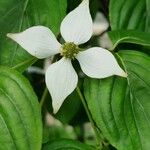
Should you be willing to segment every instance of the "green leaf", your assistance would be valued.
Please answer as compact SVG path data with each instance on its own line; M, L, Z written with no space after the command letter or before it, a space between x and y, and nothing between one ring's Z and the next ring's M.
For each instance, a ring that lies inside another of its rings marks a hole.
M135 51L126 51L128 50L119 52L120 57L122 57L122 60L128 73L128 79L123 78L119 77L112 77L101 80L93 79L86 79L84 86L84 93L87 101L88 107L96 124L99 129L112 145L116 147L119 150L149 150L150 146L150 131L149 133L150 127L150 100L149 102L150 94L150 80L149 76L150 72L150 57L143 53Z
M1 0L0 3L0 56L0 65L2 65L12 67L19 70L19 71L23 71L37 60L29 54L18 45L14 42L9 39L6 38L6 34L10 32L19 32L32 26L39 25L43 25L49 27L55 34L59 34L59 30L60 24L65 15L66 11L67 0L19 0L21 1L15 0Z
M95 150L95 149L85 144L83 144L77 141L68 139L60 139L62 140L57 140L50 143L48 143L44 145L42 150Z
M110 30L109 35L113 44L113 48L111 49L115 49L118 45L118 44L123 43L129 43L138 44L144 46L146 46L150 47L150 34L148 33L141 32L135 31L129 31L131 30L125 31L121 30L117 30L115 31L111 31Z
M13 70L7 69L9 68L0 67L0 144L0 149L3 150L40 150L41 148L42 136L42 127L40 109L37 98L32 89L28 81L21 75L15 71Z
M149 10L150 5L149 0L114 0L110 0L109 9L110 22L112 30L123 29L133 29L141 31L150 32L150 8Z

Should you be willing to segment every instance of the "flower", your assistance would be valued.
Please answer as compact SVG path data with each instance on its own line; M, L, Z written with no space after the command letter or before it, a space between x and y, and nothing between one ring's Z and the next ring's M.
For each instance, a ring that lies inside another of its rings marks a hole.
M73 92L77 85L78 79L77 73L75 71L72 65L71 60L76 58L79 62L82 70L87 76L94 78L105 78L114 75L125 77L128 75L120 68L114 56L109 51L99 47L90 48L82 52L78 46L78 45L82 44L86 42L91 38L93 31L93 26L92 19L90 14L89 5L89 0L83 0L80 5L68 14L63 20L60 28L61 34L64 39L66 43L62 45L58 42L51 30L46 27L42 26L35 26L28 29L20 33L11 34L10 32L7 36L15 41L20 45L27 51L32 55L38 58L46 58L59 53L63 56L59 61L49 66L46 72L46 84L52 98L52 103L55 114L58 111L66 97Z

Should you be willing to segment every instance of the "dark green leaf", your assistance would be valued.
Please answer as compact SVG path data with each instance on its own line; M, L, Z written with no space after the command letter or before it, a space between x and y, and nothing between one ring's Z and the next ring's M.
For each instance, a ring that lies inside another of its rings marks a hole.
M40 109L37 98L35 94L28 81L22 76L18 73L13 70L11 70L7 68L0 67L0 150L40 150L41 148L42 136L42 127Z
M114 0L110 0L109 9L110 22L112 30L123 29L133 29L141 31L150 32L150 11L149 6L150 8L150 4L149 0Z
M101 130L103 134L109 141L113 145L119 150L149 150L150 146L150 131L149 133L150 127L150 100L149 102L150 94L150 80L149 76L150 72L150 60L149 56L140 52L132 51L122 51L118 53L121 56L128 73L128 81L124 78L118 77L112 77L105 79L101 80L91 79L86 79L84 86L84 91L88 106L93 118L96 123L97 127Z
M83 144L77 141L73 140L65 139L61 139L63 140L57 140L53 142L49 143L48 143L44 145L42 150L95 150L95 149L85 144Z

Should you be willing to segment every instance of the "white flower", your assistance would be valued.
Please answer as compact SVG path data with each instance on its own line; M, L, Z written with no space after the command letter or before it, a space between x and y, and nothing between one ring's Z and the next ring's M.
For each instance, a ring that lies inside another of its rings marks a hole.
M78 77L72 65L71 60L75 58L79 61L81 68L86 75L93 78L105 78L113 75L117 75L125 77L128 75L120 68L114 56L108 51L100 47L96 47L90 48L84 51L80 51L78 45L82 44L86 42L91 38L93 31L93 25L92 20L89 9L89 0L83 0L82 3L65 17L61 24L61 34L64 39L66 43L62 45L57 41L54 35L51 30L46 27L42 26L35 26L28 29L20 33L13 34L9 33L7 36L14 40L19 44L27 51L32 55L38 58L46 58L59 53L63 56L61 60L49 66L46 72L46 84L50 93L52 97L52 103L55 114L58 111L66 97L77 87Z

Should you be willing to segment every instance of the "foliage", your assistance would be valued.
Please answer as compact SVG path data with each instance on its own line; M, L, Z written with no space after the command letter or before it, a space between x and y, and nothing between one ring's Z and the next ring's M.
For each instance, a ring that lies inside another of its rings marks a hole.
M112 52L122 68L128 73L128 78L123 78L118 76L114 76L103 79L95 79L87 77L82 73L78 62L74 61L73 65L79 76L79 87L80 91L76 90L71 94L67 98L60 109L57 114L53 114L51 98L47 90L44 91L45 87L44 74L40 72L29 69L37 68L42 71L45 60L39 60L28 53L18 45L6 37L6 34L12 32L20 32L32 26L39 25L43 25L49 27L55 34L59 41L63 41L60 35L60 25L65 15L78 6L81 0L5 0L0 0L0 150L60 150L92 150L96 149L105 150L150 150L150 88L150 56L150 0L108 0L90 0L90 9L93 20L98 12L102 12L109 22L110 27L107 31L97 36L93 36L90 41L85 44L87 47L95 45L100 46L98 40L107 32L113 45L108 49ZM85 127L86 122L90 122L93 129L91 134ZM70 126L74 132L68 133L64 128ZM86 142L85 133L90 133L89 142ZM60 127L56 125L58 120L64 125ZM50 114L52 118L46 118L47 114ZM57 56L52 60L57 59L61 56Z

